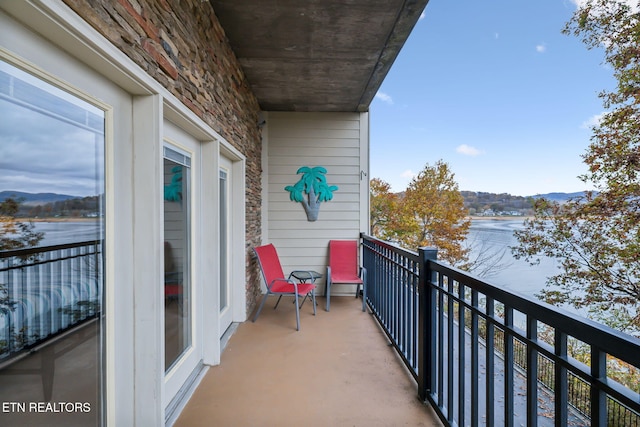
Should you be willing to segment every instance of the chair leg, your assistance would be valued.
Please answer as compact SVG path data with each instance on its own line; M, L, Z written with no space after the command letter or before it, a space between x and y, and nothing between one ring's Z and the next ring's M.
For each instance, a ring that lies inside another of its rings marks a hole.
M263 308L264 305L269 294L269 292L265 293L265 294L261 303L258 310L254 316L253 321L254 322L255 322Z
M296 313L297 331L301 330L300 329L300 325L299 308L298 303L299 303L298 299L298 295L299 294L295 293L295 299Z
M280 295L276 304L274 307L274 311L276 309L282 297L282 295Z
M328 266L327 268L326 285L325 289L326 305L326 312L330 311L330 289L332 280L331 271L331 267Z
M308 294L305 294L305 295L301 304L300 303L300 307L301 309L304 304L308 296Z
M325 291L326 297L326 311L329 312L330 310L330 292L331 282L329 281L327 281L326 288L326 293Z
M312 300L314 312L314 317L316 314L316 302L315 293L315 289L313 289L311 295L312 293Z

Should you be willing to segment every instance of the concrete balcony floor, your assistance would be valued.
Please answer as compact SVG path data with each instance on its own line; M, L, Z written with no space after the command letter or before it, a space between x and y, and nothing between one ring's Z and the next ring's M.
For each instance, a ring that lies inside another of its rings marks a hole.
M313 317L312 304L308 300L301 309L301 331L295 331L295 309L291 298L283 297L277 310L273 310L276 298L270 297L256 323L248 321L240 325L230 339L223 353L220 365L210 368L174 425L179 427L218 426L442 426L430 405L419 402L415 382L371 315L361 311L361 300L350 297L332 297L330 313L324 310L325 298L318 298L317 316Z

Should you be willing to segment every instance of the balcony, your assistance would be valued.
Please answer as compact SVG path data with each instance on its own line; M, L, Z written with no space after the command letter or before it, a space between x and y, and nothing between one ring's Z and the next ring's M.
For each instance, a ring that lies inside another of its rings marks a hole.
M437 261L436 250L412 252L367 236L362 236L362 260L367 272L369 314L362 313L358 300L351 297L334 298L330 314L321 309L314 318L308 300L301 311L301 332L295 332L294 305L283 302L273 311L274 300L268 303L257 322L241 323L222 354L222 364L209 370L175 424L179 426L218 425L416 425L640 426L640 384L623 386L611 377L612 366L640 369L640 340L525 297L515 295ZM23 382L23 375L30 375L29 388L49 401L53 379L77 377L78 364L60 364L60 370L47 361L74 357L73 348L97 342L94 328L99 312L91 302L98 294L101 242L95 241L23 251L5 251L0 258L0 282L9 301L18 301L0 313L0 369L5 369L3 381ZM571 357L569 345L577 340L587 347L589 358L583 363ZM82 378L96 377L100 369L87 362L90 369ZM69 395L67 402L80 399Z
M640 369L640 341L626 335L532 299L510 293L437 261L436 250L421 250L417 254L363 235L363 264L369 274L367 302L377 322L359 310L357 302L349 298L338 298L330 314L320 310L316 318L304 313L301 333L295 333L293 309L266 310L258 322L241 324L224 354L221 365L210 370L177 422L178 427L216 424L255 425L431 425L624 426L640 426L640 385L626 387L609 378L610 363ZM576 340L589 348L590 360L586 365L572 358L567 347Z
M361 311L361 301L351 297L332 297L331 312L325 312L323 300L318 302L317 316L313 316L310 301L305 302L301 310L301 331L296 333L295 312L293 304L283 298L276 311L272 309L277 298L273 297L266 304L257 321L240 324L225 348L220 365L210 368L175 424L175 427L222 426L374 426L408 425L442 426L430 405L421 402L416 395L416 384L373 317Z

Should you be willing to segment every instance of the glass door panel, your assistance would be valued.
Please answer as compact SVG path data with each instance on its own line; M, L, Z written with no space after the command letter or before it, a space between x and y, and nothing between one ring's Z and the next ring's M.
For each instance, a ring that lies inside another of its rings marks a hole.
M0 60L0 197L0 402L8 404L0 414L0 425L38 425L59 426L103 424L104 354L104 265L105 183L104 179L105 113L87 102Z
M168 147L164 147L163 171L164 175L164 263L165 277L164 281L165 311L165 370L168 371L171 367L192 344L192 338L191 327L192 323L191 300L191 256L190 249L191 245L190 214L191 195L190 186L190 157L178 151Z

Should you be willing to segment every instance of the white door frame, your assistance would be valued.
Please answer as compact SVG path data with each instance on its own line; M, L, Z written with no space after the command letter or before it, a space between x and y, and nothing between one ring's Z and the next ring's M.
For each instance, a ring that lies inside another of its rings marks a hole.
M229 261L229 275L230 309L231 322L242 322L247 319L246 306L246 281L245 262L247 251L245 246L246 238L246 190L245 159L238 151L221 141L219 152L220 166L227 162L226 167L230 167L229 176L230 213L228 224L228 236L229 250L231 255ZM226 328L220 324L219 332L220 336L225 332Z
M220 276L219 289L219 325L218 334L221 338L233 321L233 272L232 267L235 256L233 252L233 231L232 226L234 221L233 202L235 196L232 191L233 187L233 166L231 160L222 154L219 159L219 179L220 187L219 198L219 237L220 235L219 256L220 261L219 268ZM225 187L223 192L222 187L223 183Z
M191 287L188 304L191 316L190 331L190 344L171 367L165 372L164 383L163 404L165 408L179 395L182 388L192 374L202 362L203 354L202 332L203 326L202 316L203 308L201 267L203 263L201 223L201 187L207 184L202 182L201 173L202 156L200 142L190 135L166 120L164 120L164 141L163 145L173 150L188 154L191 160L190 173L190 190L189 245L190 256L189 263L189 283ZM163 334L162 356L164 365L164 332ZM164 325L164 310L161 310L163 322ZM164 296L160 307L164 307ZM162 218L164 222L164 216L161 211ZM162 178L159 182L163 182Z

